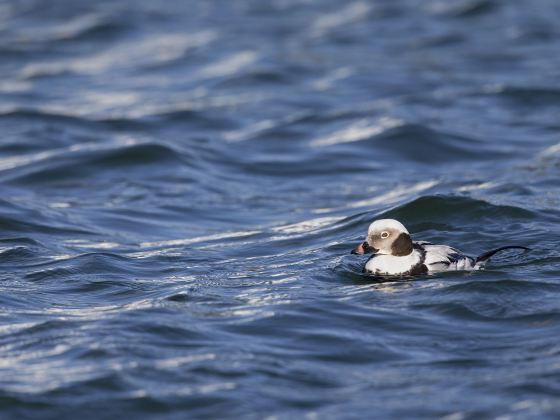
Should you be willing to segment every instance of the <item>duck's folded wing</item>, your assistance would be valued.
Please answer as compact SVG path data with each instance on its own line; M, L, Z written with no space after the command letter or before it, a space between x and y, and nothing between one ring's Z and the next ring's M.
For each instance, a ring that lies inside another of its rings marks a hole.
M427 244L423 246L425 253L425 261L424 263L430 271L440 271L462 269L469 269L474 263L473 259L463 254L456 249L445 245L437 245Z

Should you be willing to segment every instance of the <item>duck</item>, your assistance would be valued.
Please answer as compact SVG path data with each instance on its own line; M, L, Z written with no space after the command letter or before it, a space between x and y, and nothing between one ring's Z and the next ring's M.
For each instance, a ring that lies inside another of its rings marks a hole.
M476 257L469 256L453 247L445 245L438 245L425 241L413 241L408 231L402 223L393 219L380 219L370 223L365 241L354 248L351 253L361 255L373 253L364 266L363 273L385 276L410 276L449 271L470 271L482 269L491 257L501 251L509 249L520 249L528 251L530 248L514 245L500 247L484 253Z

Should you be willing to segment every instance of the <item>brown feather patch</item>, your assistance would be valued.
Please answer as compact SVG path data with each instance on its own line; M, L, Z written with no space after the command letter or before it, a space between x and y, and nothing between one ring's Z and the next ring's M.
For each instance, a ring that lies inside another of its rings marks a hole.
M405 233L401 233L393 243L391 246L392 255L397 256L405 256L410 254L413 250L413 246L412 241L409 235Z

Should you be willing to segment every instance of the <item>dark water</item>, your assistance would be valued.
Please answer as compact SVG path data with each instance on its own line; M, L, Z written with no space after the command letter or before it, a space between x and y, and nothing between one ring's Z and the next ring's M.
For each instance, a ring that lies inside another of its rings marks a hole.
M233 418L424 418L554 418L560 414L560 184L560 4L555 0L521 1L477 0L327 1L311 0L119 1L0 1L0 410L1 418ZM444 274L407 282L375 283L359 275L364 259L349 255L373 219L395 217L407 226L415 238L447 243L473 255L510 242L535 249L524 255L501 254L483 272Z

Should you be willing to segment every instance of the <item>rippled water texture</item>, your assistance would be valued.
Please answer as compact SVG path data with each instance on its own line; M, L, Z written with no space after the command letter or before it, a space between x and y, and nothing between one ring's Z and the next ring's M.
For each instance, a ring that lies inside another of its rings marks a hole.
M122 1L16 0L0 2L0 417L5 418L242 418L490 418L555 418L560 412L560 224L560 6L557 0L512 1L498 0L351 0ZM483 272L435 275L411 281L376 282L360 274L364 259L348 253L364 236L369 222L379 217L399 218L416 238L450 244L472 255L509 243L533 247L531 253L502 253Z

